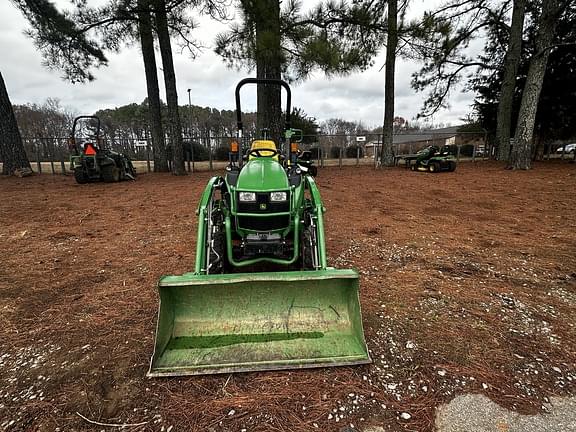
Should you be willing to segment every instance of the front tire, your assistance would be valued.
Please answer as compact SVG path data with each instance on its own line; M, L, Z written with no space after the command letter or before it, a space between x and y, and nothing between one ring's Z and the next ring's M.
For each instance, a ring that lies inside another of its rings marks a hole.
M209 274L222 274L226 272L227 266L226 243L226 237L225 232L222 230L216 232L213 236L213 246L210 250L210 259L211 267L209 270Z
M313 257L314 251L311 229L307 227L303 229L301 239L301 254L302 270L314 270L314 261Z
M227 272L229 266L227 254L227 244L224 220L222 213L216 204L216 201L212 201L210 205L210 209L208 213L208 223L206 224L205 267L206 274L222 274Z
M302 270L315 270L320 268L320 257L318 247L318 242L316 230L317 228L314 223L314 219L310 213L306 212L304 214L304 226L301 232L300 241L300 259Z
M102 179L106 182L116 182L120 181L121 175L120 169L115 165L109 165L102 168Z
M78 167L74 169L74 175L75 179L78 184L84 184L89 182L89 178L85 171L82 167Z

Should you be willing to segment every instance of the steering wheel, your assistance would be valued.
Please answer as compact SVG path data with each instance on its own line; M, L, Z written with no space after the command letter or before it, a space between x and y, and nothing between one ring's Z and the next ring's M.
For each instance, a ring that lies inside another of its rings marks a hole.
M249 156L262 157L274 157L280 154L280 153L277 149L269 148L261 148L257 149L250 149L248 153Z

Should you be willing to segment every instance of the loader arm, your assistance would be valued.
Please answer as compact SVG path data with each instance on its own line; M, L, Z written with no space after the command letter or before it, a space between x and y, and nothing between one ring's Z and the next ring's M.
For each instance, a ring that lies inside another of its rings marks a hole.
M327 259L325 243L324 230L323 214L326 210L322 203L319 191L316 185L316 183L312 176L308 175L306 178L307 185L310 192L313 214L316 219L316 229L318 249L320 269L325 270L327 266Z
M216 186L222 182L222 177L215 176L210 179L203 192L196 213L198 219L197 240L196 247L195 274L202 274L204 269L202 268L206 258L206 252L205 245L207 232L206 231L208 208L211 204Z

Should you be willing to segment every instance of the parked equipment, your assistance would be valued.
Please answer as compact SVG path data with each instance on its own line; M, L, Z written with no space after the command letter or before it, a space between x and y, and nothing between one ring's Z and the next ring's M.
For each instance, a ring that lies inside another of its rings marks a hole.
M82 184L95 181L116 182L127 179L135 180L136 176L136 172L130 159L126 156L120 153L104 148L102 140L100 136L100 119L95 116L79 116L74 119L72 132L68 142L69 149L71 153L70 160L70 168L73 172L77 183ZM77 132L82 120L95 123L95 133L91 139L77 137Z
M412 155L405 155L403 158L408 166L414 171L425 171L433 173L443 171L447 171L451 172L455 171L457 164L456 159L453 155L450 149L450 146L444 146L440 149L436 146L429 146Z
M354 269L340 270L327 267L323 215L325 210L313 176L315 169L309 157L299 151L296 131L290 127L290 88L284 81L246 78L236 86L237 139L232 143L225 175L211 178L200 198L195 271L179 276L163 276L159 282L160 305L154 353L148 374L154 377L362 364L370 362L364 339L358 293L358 274ZM254 140L243 158L240 89L246 84L280 85L286 90L287 100L285 133L278 143L269 139Z

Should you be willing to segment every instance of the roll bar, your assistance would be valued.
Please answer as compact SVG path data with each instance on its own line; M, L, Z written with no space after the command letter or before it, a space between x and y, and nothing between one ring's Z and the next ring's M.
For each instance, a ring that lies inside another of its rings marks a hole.
M84 119L95 119L97 120L97 124L96 137L99 137L101 123L99 117L95 116L79 116L74 119L72 130L72 138L76 137L75 136L76 127L79 120Z
M290 129L291 119L290 117L291 113L291 91L289 85L285 81L278 79L249 78L248 78L243 79L237 84L235 92L237 127L239 132L239 136L242 136L243 126L242 121L240 97L240 89L246 84L269 84L282 86L286 90L287 96L286 105L285 130Z

